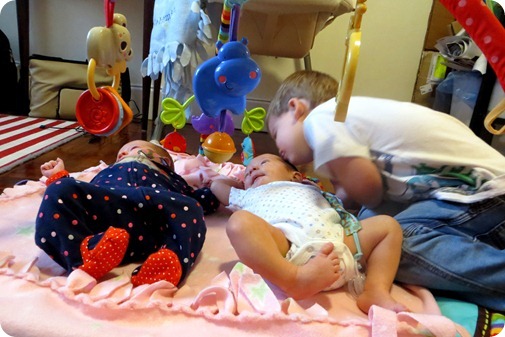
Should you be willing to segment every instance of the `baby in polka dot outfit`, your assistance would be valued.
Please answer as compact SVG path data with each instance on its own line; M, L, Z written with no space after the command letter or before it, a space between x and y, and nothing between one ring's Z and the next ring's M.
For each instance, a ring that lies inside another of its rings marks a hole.
M303 299L321 291L335 289L360 276L358 272L354 254L362 250L363 260L367 265L367 276L361 291L357 289L357 306L366 313L373 304L398 312L407 309L391 297L390 292L401 254L402 233L399 225L392 217L380 215L361 221L361 229L357 233L359 240L345 232L343 225L346 221L358 221L341 207L338 211L325 197L319 188L312 184L305 184L301 172L280 157L272 154L264 154L254 158L246 168L243 186L240 182L230 179L218 179L211 182L211 190L224 205L228 205L235 210L227 223L227 233L234 248L241 261L295 299Z
M41 165L41 172L47 179L47 186L36 220L35 243L69 273L78 268L99 279L120 264L143 262L132 272L132 282L135 286L153 283L162 280L168 281L177 286L183 280L194 263L204 243L206 232L204 215L215 211L220 203L208 188L194 189L187 184L185 180L173 171L173 163L169 154L161 147L146 141L139 140L127 143L119 150L116 163L99 172L89 183L70 178L60 158Z

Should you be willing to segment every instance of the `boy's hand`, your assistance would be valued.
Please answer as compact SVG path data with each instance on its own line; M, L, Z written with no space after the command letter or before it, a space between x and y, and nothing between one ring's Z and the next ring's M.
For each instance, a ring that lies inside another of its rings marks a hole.
M335 195L342 201L344 208L348 211L355 210L359 210L361 207L361 205L352 199L350 197L340 183L337 181L332 180L331 183L333 184L335 191Z
M63 160L59 158L55 159L57 160L52 160L41 165L41 167L40 167L42 175L48 178L53 175L59 172L64 170L65 168Z
M381 204L383 192L382 179L379 170L370 159L361 157L342 157L333 160L327 163L332 180L337 183L335 187L337 196L343 201L345 207L353 208L352 202L362 205L369 208L373 208Z

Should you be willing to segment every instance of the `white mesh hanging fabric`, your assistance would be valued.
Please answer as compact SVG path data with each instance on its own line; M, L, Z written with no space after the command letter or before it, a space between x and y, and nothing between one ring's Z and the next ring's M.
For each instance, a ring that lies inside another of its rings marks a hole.
M200 5L200 1L190 0L156 0L154 5L153 24L151 35L149 54L141 65L142 76L149 76L153 79L157 79L160 73L164 75L163 97L172 97L180 101L185 100L191 93L191 81L192 71L200 60L208 59L208 55L204 45L211 43L211 21Z

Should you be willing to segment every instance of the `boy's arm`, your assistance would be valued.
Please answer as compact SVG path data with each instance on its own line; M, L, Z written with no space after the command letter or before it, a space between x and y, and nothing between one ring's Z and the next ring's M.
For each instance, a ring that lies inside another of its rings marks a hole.
M355 206L356 203L365 206L369 208L373 208L379 205L382 201L383 191L382 179L379 171L374 163L369 159L361 157L344 157L333 160L327 163L333 181L335 181L335 193L343 202L346 208Z
M212 181L210 188L213 193L217 198L222 205L229 206L229 200L230 192L232 187L243 189L243 183L238 181L234 179L226 178L218 179Z

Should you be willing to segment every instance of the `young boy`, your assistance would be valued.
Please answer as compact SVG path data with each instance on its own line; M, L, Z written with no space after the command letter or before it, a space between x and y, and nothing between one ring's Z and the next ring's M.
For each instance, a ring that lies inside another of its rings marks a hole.
M396 280L406 283L417 284L497 310L505 311L505 162L505 157L472 133L470 129L453 117L415 104L375 98L351 97L346 122L334 122L335 99L338 83L328 75L313 71L301 71L293 74L284 81L271 102L267 117L268 127L282 157L297 165L313 162L315 171L333 180L337 195L343 200L346 207L364 206L361 210L360 219L376 214L392 214L402 227L404 236L402 256Z
M203 245L206 232L204 214L217 210L219 202L208 188L194 190L174 171L171 157L163 148L145 141L133 141L126 144L119 150L116 163L101 171L88 183L69 178L61 158L41 165L41 172L47 179L47 188L36 220L35 243L69 273L78 267L98 280L121 263L144 262L132 272L132 283L136 286L163 280L168 281L176 286L187 274L197 257Z
M373 304L398 312L406 308L391 297L390 292L400 258L402 237L401 229L396 221L388 216L376 216L362 222L363 229L357 231L357 238L346 231L354 225L359 226L357 220L339 205L336 211L317 186L303 182L302 174L279 157L271 154L263 154L252 159L245 172L244 189L236 181L221 179L211 182L211 190L224 205L239 209L232 214L227 225L227 233L240 260L295 299L302 299L324 290L335 289L349 282L357 298L357 306L366 313ZM362 253L367 266L367 275L364 285L353 254Z

